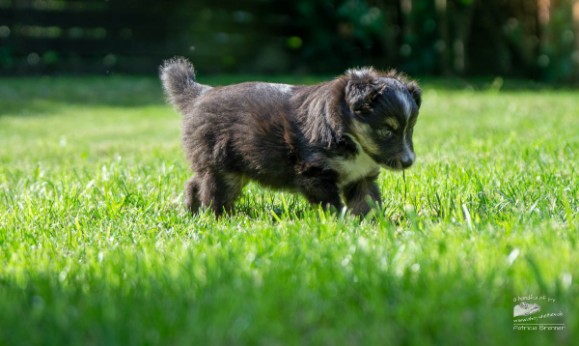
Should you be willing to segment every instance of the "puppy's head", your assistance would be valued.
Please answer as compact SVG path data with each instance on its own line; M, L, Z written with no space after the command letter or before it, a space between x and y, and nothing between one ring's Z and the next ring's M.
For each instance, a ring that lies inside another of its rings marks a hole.
M394 71L383 73L378 72L371 68L348 70L344 77L346 82L344 96L349 112L349 132L360 144L363 150L369 154L376 162L385 167L396 170L406 169L414 163L415 157L412 139L413 130L421 103L421 91L417 83Z

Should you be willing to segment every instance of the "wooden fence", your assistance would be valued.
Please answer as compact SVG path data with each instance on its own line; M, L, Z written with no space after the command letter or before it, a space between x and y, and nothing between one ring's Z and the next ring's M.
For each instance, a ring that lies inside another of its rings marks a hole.
M111 73L115 72L134 73L153 72L162 60L172 53L174 41L166 39L171 35L167 16L159 15L161 1L146 0L138 1L107 1L85 0L68 1L58 0L0 0L0 74L42 74L58 72L71 73Z
M196 63L210 71L269 71L272 65L278 70L284 66L279 63L281 54L275 54L269 60L262 57L286 44L285 40L255 24L268 22L276 30L280 24L259 20L250 13L262 9L272 16L270 9L279 7L272 2L221 0L217 4L211 1L115 0L0 0L0 75L47 74L63 73L70 74L135 73L144 74L156 73L158 66L163 60L175 55L185 55L193 58ZM257 47L264 52L256 54Z
M204 72L271 73L303 72L308 73L338 73L351 66L372 65L382 68L395 67L412 74L445 75L495 75L532 78L552 82L579 82L579 0L419 0L188 0L0 0L0 75L19 74L137 73L154 74L163 60L174 55L186 55Z

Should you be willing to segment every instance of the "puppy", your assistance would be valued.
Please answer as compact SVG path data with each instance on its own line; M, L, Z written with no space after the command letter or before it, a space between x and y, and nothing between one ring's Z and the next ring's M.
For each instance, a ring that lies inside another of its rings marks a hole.
M193 66L182 57L166 61L160 68L160 76L167 99L183 116L182 140L186 156L196 174L186 183L185 198L187 207L193 214L201 207L208 207L218 216L231 211L235 200L249 179L270 187L300 192L312 203L341 210L344 202L350 212L356 215L364 215L370 211L371 205L380 203L380 192L376 182L381 167L394 170L402 170L411 166L415 159L412 137L421 102L421 91L417 83L394 71L380 72L370 68L350 69L343 75L331 81L309 86L256 82L250 82L220 87L212 87L197 83Z

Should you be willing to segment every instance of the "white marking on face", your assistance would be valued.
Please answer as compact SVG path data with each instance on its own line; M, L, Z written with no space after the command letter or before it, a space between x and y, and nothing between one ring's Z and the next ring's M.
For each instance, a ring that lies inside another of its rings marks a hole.
M403 106L404 114L406 117L407 123L406 121L406 126L408 126L408 121L410 117L412 108L410 103L406 94L405 95L402 91L398 91L397 90L396 95L399 101ZM405 130L406 132L406 127Z
M407 139L407 135L410 124L410 120L412 108L412 105L409 100L408 96L401 91L397 91L396 95L398 99L403 106L404 112L406 117L406 121L403 133L404 152L403 153L401 159L407 161L409 160L414 162L415 156L414 152L411 150Z
M355 144L358 150L358 154L354 157L349 159L341 157L330 159L330 166L338 172L339 176L338 187L342 188L351 183L374 174L378 174L380 167L363 149L359 143L354 138L350 137Z

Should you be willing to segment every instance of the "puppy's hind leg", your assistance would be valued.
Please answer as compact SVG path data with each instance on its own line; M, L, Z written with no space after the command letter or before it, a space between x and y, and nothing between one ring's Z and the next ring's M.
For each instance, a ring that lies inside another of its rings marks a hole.
M199 184L199 180L198 176L194 176L186 183L185 190L185 203L188 210L193 214L197 212L201 205L201 202L199 198L199 193L200 189Z
M234 202L241 192L243 185L243 179L239 176L232 174L223 174L212 172L206 172L200 176L199 193L199 199L203 207L208 207L214 212L217 217L221 216L225 212L231 212L233 208Z

